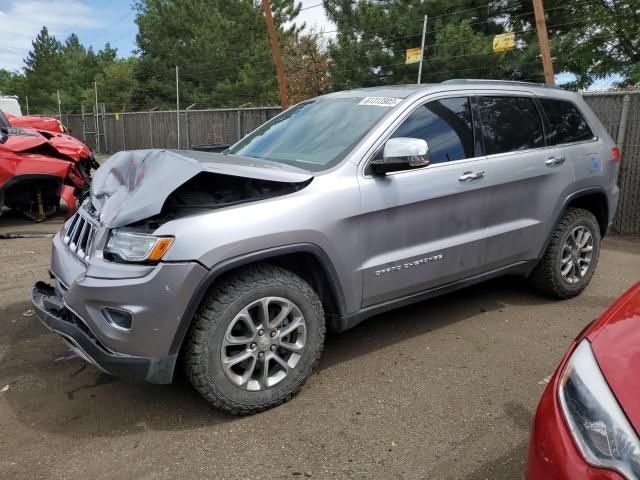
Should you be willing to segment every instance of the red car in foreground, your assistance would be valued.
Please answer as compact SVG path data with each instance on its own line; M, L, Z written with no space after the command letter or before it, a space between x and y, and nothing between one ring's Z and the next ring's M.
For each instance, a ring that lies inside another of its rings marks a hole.
M599 318L584 329L574 341L543 393L534 421L528 459L527 478L531 480L572 479L640 479L640 442L638 434L640 430L640 281L614 302Z
M35 221L41 221L58 211L61 197L69 208L69 214L74 213L79 202L88 191L91 179L91 169L99 167L90 149L80 141L66 134L33 128L16 128L10 124L5 115L0 110L0 215L3 206L21 212Z

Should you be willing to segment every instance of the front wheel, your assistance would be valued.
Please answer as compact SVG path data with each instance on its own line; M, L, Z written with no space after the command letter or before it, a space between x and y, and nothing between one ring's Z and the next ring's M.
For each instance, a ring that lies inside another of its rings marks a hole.
M218 282L207 295L196 314L186 348L185 357L187 375L198 392L215 406L233 414L241 415L252 414L273 407L290 399L300 390L320 357L324 342L325 328L324 314L320 300L312 288L300 277L287 270L272 265L260 265L236 271Z
M550 296L561 299L571 298L579 294L584 290L591 279L595 270L599 256L600 238L600 229L595 217L591 212L578 208L569 208L564 214L555 229L548 247L539 263L530 276L530 280L534 287L541 292Z

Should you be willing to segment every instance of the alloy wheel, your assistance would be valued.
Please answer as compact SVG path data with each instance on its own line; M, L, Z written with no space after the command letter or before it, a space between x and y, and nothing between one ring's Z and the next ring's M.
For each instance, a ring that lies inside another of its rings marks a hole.
M306 343L306 325L304 317L299 308L290 300L279 297L263 297L244 307L231 321L224 335L221 352L222 365L226 376L235 386L251 391L265 390L281 382L296 366L300 360Z
M589 229L585 226L578 226L573 229L567 237L562 247L560 272L565 281L570 284L576 284L584 277L590 268L593 256L594 242L593 236Z

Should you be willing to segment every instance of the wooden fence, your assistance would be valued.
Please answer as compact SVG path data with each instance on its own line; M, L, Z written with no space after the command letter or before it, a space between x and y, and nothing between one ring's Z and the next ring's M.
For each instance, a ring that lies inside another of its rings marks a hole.
M200 110L184 110L180 112L180 142L178 143L176 111L168 111L73 115L63 115L63 121L78 138L82 139L93 149L99 152L111 153L127 149L162 148L191 148L198 145L217 144L231 144L280 112L280 107L267 107L263 108ZM585 99L604 124L614 140L620 142L623 129L624 141L619 145L622 151L619 181L621 191L619 204L613 227L617 232L627 234L640 233L640 91L585 94ZM626 129L620 127L626 114Z
M596 114L618 145L622 152L618 182L620 189L620 198L612 229L620 233L627 234L640 234L640 90L631 92L623 92L592 94L585 94L585 100ZM627 123L623 133L620 127L623 123ZM627 107L623 108L626 102Z
M181 110L180 115L180 141L178 145L178 122L176 111L165 111L87 114L71 114L62 116L63 123L72 131L73 135L82 140L93 150L103 153L112 153L123 150L132 149L163 148L176 148L189 149L196 145L231 144L276 115L282 110L278 107L266 107L264 108L197 110Z

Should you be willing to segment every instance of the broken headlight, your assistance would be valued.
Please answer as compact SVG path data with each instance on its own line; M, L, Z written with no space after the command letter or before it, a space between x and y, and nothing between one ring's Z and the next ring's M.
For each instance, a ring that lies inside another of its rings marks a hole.
M160 237L117 230L114 230L104 250L107 254L127 262L136 262L157 261L161 259L173 242L173 237Z
M586 461L592 465L616 470L629 479L640 479L640 441L610 389L600 370L588 341L583 339L572 354L561 376L559 390L559 398L563 412L576 443Z

